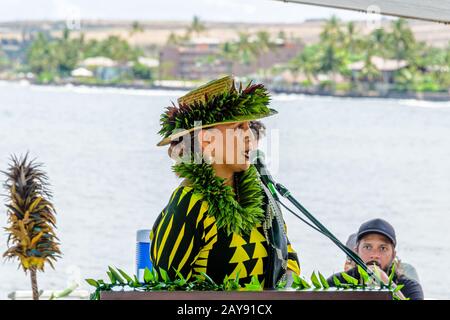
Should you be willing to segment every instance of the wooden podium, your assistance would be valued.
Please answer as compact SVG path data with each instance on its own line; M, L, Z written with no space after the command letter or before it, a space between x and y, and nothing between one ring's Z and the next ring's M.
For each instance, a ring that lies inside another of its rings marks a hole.
M106 291L100 293L100 300L236 300L295 300L392 300L392 292L385 290L342 290L331 289L318 291L310 290L305 291L287 290L242 291L193 291L189 292L183 291L153 291L149 292L131 291Z

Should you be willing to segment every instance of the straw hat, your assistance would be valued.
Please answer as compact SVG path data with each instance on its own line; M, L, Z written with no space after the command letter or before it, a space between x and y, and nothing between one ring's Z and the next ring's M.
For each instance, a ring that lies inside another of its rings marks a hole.
M270 100L270 96L266 88L261 84L253 84L250 82L244 90L241 83L240 88L236 88L234 80L232 76L227 76L210 82L191 91L178 99L178 107L174 105L167 108L160 118L161 130L158 132L163 138L156 146L163 146L168 144L172 141L201 128L206 128L222 124L226 124L261 119L278 113L277 111L268 107Z

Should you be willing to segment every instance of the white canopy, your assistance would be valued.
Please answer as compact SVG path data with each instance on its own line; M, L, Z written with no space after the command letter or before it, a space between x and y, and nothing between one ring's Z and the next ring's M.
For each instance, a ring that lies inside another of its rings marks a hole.
M79 67L81 68L74 69L71 73L72 76L75 77L91 77L93 76L93 72L85 68Z
M331 7L341 9L346 9L365 12L373 14L380 14L408 18L424 20L437 22L450 23L450 0L365 0L314 0L310 1L306 0L277 0L275 1L292 2L320 6Z
M381 57L376 56L372 56L371 58L371 62L375 67L377 70L382 71L393 71L398 70L407 66L409 64L404 60L399 60L385 59ZM349 65L348 67L350 70L359 71L363 69L365 65L365 61L358 61Z
M143 57L139 57L138 60L139 63L144 65L150 68L154 68L159 66L159 61L160 60L151 58Z
M111 59L106 57L99 56L97 57L91 57L84 60L81 63L82 66L91 67L112 67L116 65L117 63Z

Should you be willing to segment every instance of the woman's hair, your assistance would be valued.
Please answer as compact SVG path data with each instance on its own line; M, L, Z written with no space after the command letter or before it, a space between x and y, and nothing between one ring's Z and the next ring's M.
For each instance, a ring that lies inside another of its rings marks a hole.
M169 157L176 161L179 161L185 154L186 156L186 149L190 147L191 154L193 154L195 150L195 145L194 140L198 136L195 130L190 133L190 139L186 139L184 135L177 139L179 140L171 141L168 151L168 153Z
M250 121L250 128L253 132L257 141L259 140L265 135L266 129L265 125L262 122L258 121Z

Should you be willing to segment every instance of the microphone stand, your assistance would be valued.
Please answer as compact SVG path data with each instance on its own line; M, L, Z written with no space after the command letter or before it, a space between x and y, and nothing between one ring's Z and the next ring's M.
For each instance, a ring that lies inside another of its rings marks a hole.
M377 282L382 283L381 279L370 270L362 259L352 250L346 246L338 239L304 207L293 197L288 189L281 184L274 181L264 164L260 162L257 167L260 172L261 179L271 193L275 200L284 206L280 200L276 192L277 192L282 196L287 199L310 220L315 227L310 224L306 221L302 219L292 211L290 210L294 215L317 231L323 234L328 238L348 256L353 261L365 271L367 272L369 276L376 280Z
M346 246L338 239L319 221L305 208L292 196L289 190L280 183L276 183L275 186L280 195L286 198L299 210L320 230L322 234L326 236L342 250L348 256L358 265L370 275L373 275L372 271L371 271L360 257L354 251L350 249Z

